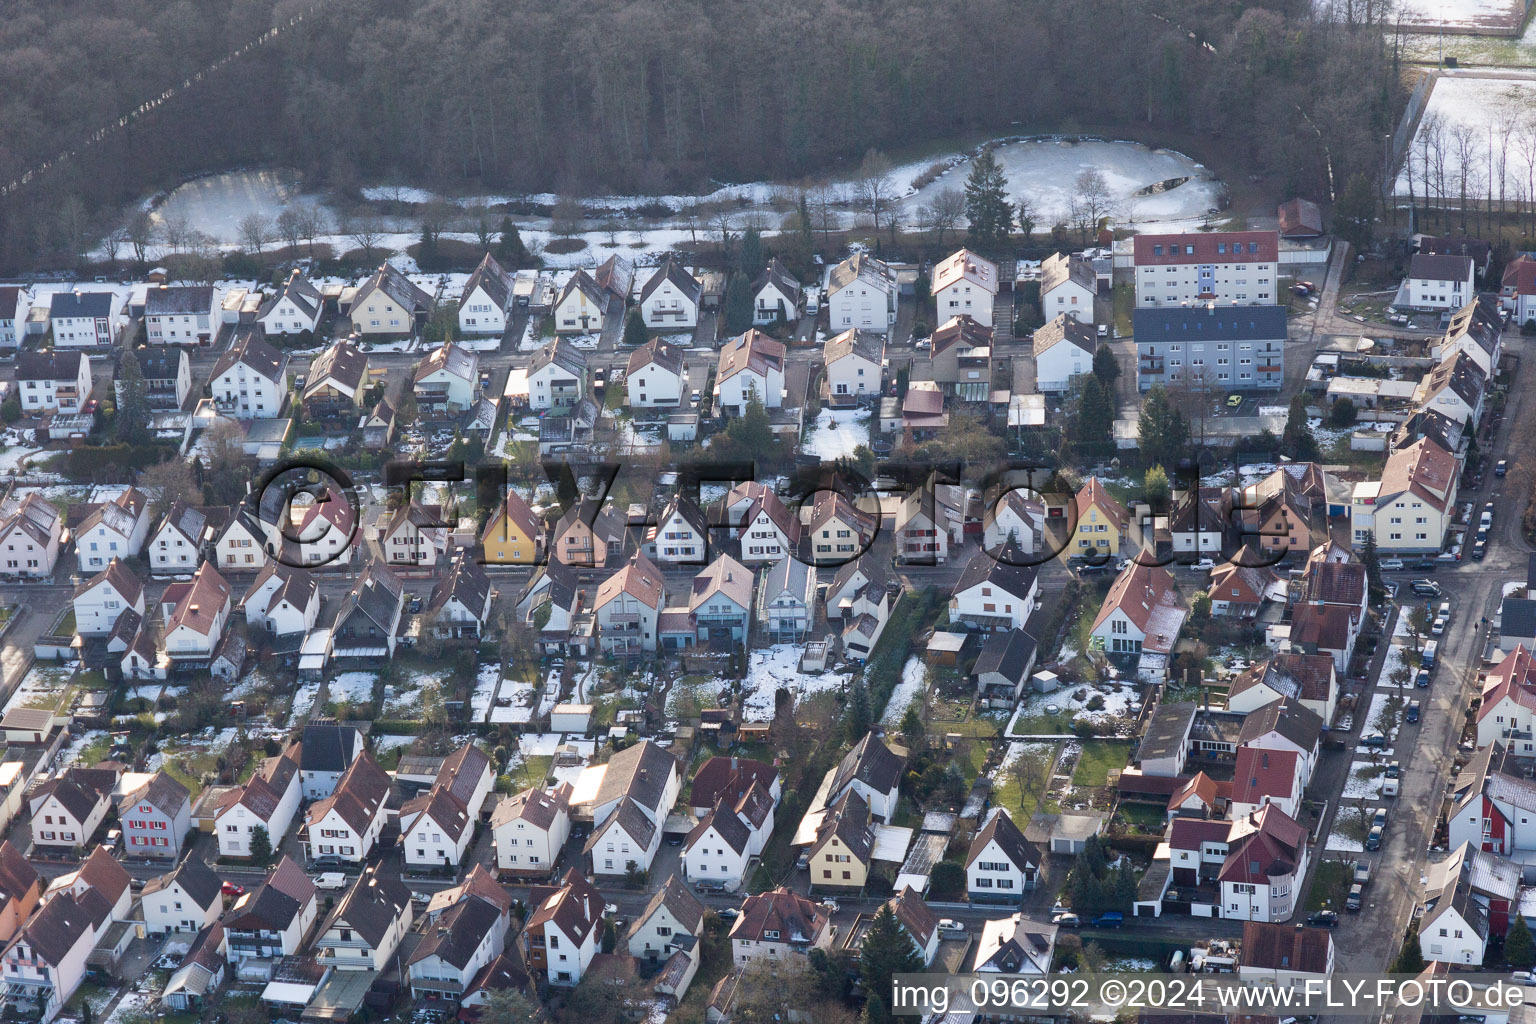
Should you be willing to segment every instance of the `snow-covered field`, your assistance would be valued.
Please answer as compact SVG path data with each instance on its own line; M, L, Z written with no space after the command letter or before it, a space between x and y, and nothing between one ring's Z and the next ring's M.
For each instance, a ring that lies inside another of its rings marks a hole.
M884 725L893 726L899 725L908 708L923 695L926 683L926 666L920 657L912 655L904 666L901 679L893 690L881 721Z
M786 687L797 699L823 691L841 689L852 679L848 673L825 672L820 674L802 673L798 667L804 647L796 644L780 644L750 651L747 675L743 685L743 717L745 721L760 722L771 721L774 714L776 689Z
M1374 798L1381 796L1382 782L1384 776L1382 768L1368 761L1356 760L1351 765L1341 796L1346 799Z
M4 707L4 711L27 707L42 707L55 698L61 698L76 669L72 665L65 667L36 663L26 674Z
M815 455L824 461L832 461L840 458L851 457L858 446L869 446L869 413L861 409L834 410L824 408L815 419L815 429L809 433L801 448L807 453Z
M1019 719L1068 712L1076 719L1105 724L1113 719L1132 719L1140 712L1141 702L1140 689L1137 685L1114 683L1063 687L1048 694L1026 693L1004 735L1016 735L1012 730ZM1102 698L1103 706L1091 710L1086 706L1097 697Z
M1508 31L1510 26L1519 24L1525 9L1524 0L1398 0L1391 19L1406 32L1438 32L1442 28L1465 32ZM1342 4L1342 0L1318 0L1316 7L1325 14Z
M230 171L203 177L179 185L152 214L151 219L160 227L173 220L184 220L190 229L201 232L218 242L240 242L240 222L254 212L275 219L283 209L294 204L313 206L321 204L319 196L304 194L299 190L297 175L279 170Z
M496 663L486 663L479 666L477 673L476 687L472 694L471 701L472 708L471 721L478 722L486 721L501 679L501 666Z
M1524 187L1530 167L1536 157L1511 140L1504 160L1506 128L1516 127L1536 104L1536 75L1513 73L1498 77L1445 74L1437 78L1394 186L1395 195L1459 202L1463 146L1455 134L1467 128L1467 152L1472 164L1467 187L1470 198L1486 198L1490 182L1488 159L1493 152L1495 174L1491 182L1494 195L1518 196ZM1501 166L1504 179L1502 192L1497 176Z

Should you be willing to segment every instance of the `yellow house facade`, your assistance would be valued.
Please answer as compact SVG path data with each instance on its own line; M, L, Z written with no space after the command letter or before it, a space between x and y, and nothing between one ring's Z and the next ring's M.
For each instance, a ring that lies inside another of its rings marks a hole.
M520 495L509 491L507 498L490 518L482 538L484 559L487 563L520 565L533 564L537 561L543 539L542 523Z
M1072 557L1099 559L1118 555L1129 525L1129 515L1125 508L1105 490L1096 478L1091 477L1075 495L1071 504L1071 517L1068 521L1071 530L1058 557L1064 560Z

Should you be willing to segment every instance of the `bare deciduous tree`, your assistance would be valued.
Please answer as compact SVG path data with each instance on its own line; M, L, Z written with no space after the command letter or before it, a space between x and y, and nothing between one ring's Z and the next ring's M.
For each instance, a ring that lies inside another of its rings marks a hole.
M161 218L160 227L160 234L167 248L173 253L182 253L188 250L194 233L185 214L175 213Z
M121 251L128 241L126 228L119 227L111 230L105 234L100 245L109 262L116 262Z
M290 255L297 250L300 242L303 238L303 216L298 210L292 207L288 207L281 211L276 219L276 231L290 251Z
M273 238L273 224L270 218L260 212L253 212L239 220L238 229L242 243L248 251L259 257Z
M1102 172L1096 168L1089 168L1080 172L1075 179L1075 198L1080 209L1081 216L1086 220L1088 230L1084 234L1084 242L1089 232L1097 230L1099 220L1111 213L1112 197L1108 184Z
M372 263L374 251L378 248L384 233L382 220L373 214L365 213L349 221L342 231L354 245L363 250L365 262Z
M889 159L881 152L871 149L864 156L854 185L855 195L860 207L872 214L874 230L877 234L880 230L882 214L893 200L895 188ZM894 213L891 219L894 231Z
M956 229L965 212L965 202L963 193L956 189L947 189L938 193L924 208L929 225L936 234L938 243L943 244L946 233Z
M146 262L148 249L155 239L155 226L149 211L139 210L129 221L126 228L127 239L133 250L135 260L140 263Z

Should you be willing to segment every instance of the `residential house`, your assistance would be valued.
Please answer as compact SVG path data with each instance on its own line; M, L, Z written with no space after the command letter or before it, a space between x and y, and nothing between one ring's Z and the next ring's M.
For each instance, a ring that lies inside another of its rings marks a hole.
M1251 814L1232 820L1226 842L1228 853L1217 875L1223 903L1222 918L1238 920L1278 922L1289 920L1295 911L1301 883L1306 876L1308 853L1306 829L1272 803Z
M217 534L214 543L215 560L218 568L226 572L259 571L270 559L270 546L267 527L254 513L243 506L238 506Z
M766 409L781 408L783 401L786 349L784 344L753 328L724 344L720 350L713 393L715 408L743 415L754 397Z
M30 491L19 497L13 495L0 502L0 576L42 579L51 577L57 563L63 530L63 518L56 507L36 492Z
M1451 793L1451 809L1447 816L1449 847L1454 849L1466 844L1505 857L1536 848L1536 783L1526 777L1512 750L1516 730L1511 729L1509 738L1494 741L1479 747L1453 781Z
M223 912L222 880L201 857L192 856L185 859L171 872L148 881L140 893L140 903L146 930L149 934L195 933L217 921Z
M762 783L753 781L739 795L729 789L721 794L714 805L691 831L685 841L682 856L685 877L691 881L717 884L732 892L737 891L745 880L751 860L760 855L773 829L775 798Z
M460 551L454 557L445 576L435 584L426 606L426 612L432 629L441 638L476 639L482 636L490 621L492 599L494 595L489 578L479 562L471 558L467 552Z
M16 358L16 379L22 411L30 415L53 411L68 415L79 414L92 393L93 379L89 361L80 351L56 349L41 352L28 350L19 353Z
M44 891L43 879L18 847L9 841L0 841L0 943L9 943L38 907Z
M547 343L535 352L529 364L527 376L530 408L535 411L568 410L576 407L587 393L588 367L584 353L566 340L558 338Z
M977 973L1000 973L1014 975L1043 975L1049 972L1058 926L1037 921L1020 913L984 922L976 944L972 970Z
M77 587L73 594L76 633L85 637L104 636L111 633L123 613L130 610L142 617L146 611L143 583L124 562L114 558L105 568Z
M1322 927L1291 927L1286 925L1249 921L1244 923L1237 970L1239 978L1245 982L1263 982L1286 988L1326 979L1335 969L1335 949L1330 930Z
M603 895L573 868L565 876L559 889L544 897L532 911L522 934L525 958L531 972L553 985L569 987L577 984L598 951L601 939L604 901Z
M835 802L851 791L858 793L870 809L871 815L889 824L896 812L900 780L905 766L905 759L891 750L881 738L870 731L847 753L833 772L827 792L828 804Z
M331 794L309 805L299 839L309 859L356 863L365 861L378 841L388 815L387 801L392 787L391 779L369 752L365 751L351 761Z
M105 902L98 894L90 893L78 897L71 892L60 894L43 905L10 941L0 958L5 972L7 1001L34 1011L42 1024L52 1020L74 995L85 975L87 960L107 922Z
M109 348L114 345L124 306L123 298L111 292L85 292L75 290L58 292L51 295L49 305L49 321L55 349Z
M1090 477L1076 493L1068 506L1065 527L1068 535L1060 553L1062 558L1085 558L1097 563L1116 557L1129 538L1130 516L1124 506L1107 492L1097 477Z
M481 972L502 954L510 925L511 897L483 867L472 867L460 885L436 893L427 904L419 930L424 937L406 962L412 991L419 998L457 998L469 988Z
M216 408L221 412L245 419L273 418L280 415L287 399L289 355L268 343L260 326L241 327L237 329L233 343L216 360L209 379L209 388Z
M654 547L653 559L664 564L703 565L709 558L709 527L705 515L694 500L679 492L674 492L659 517L654 534L654 542L646 547Z
M697 641L731 648L746 643L753 605L753 573L728 554L720 554L713 562L693 578L687 607L697 624Z
M381 972L387 970L414 918L414 908L410 891L398 874L382 872L378 863L368 865L320 926L315 942L316 960L321 966L341 971L364 971Z
M272 850L276 850L297 812L300 798L299 768L300 744L292 744L281 754L267 759L250 780L224 794L213 816L214 831L218 837L219 856L227 858L249 858L252 854L252 840L258 829L264 830Z
M433 566L446 557L451 527L445 519L445 509L438 504L422 505L413 497L404 503L396 506L380 527L379 544L387 564L411 566L420 568Z
M1506 265L1501 279L1500 302L1503 309L1511 314L1511 323L1522 326L1536 318L1536 257L1526 253L1522 253ZM0 308L6 308L3 293L0 293Z
M173 583L167 586L160 599L164 621L162 645L164 653L175 663L185 663L192 667L209 661L223 636L231 607L231 587L213 565L205 562L197 568L190 583Z
M744 564L755 565L775 563L798 552L804 526L773 489L762 483L750 481L735 485L719 504L712 506L708 521L723 524L734 530L739 547L739 558Z
M517 877L546 877L552 873L571 831L570 804L572 789L569 783L562 783L551 790L527 789L501 800L493 811L491 820L497 868L501 874Z
M1044 315L1049 321L1061 316L1066 316L1091 327L1095 322L1094 302L1097 295L1097 276L1091 260L1081 256L1055 253L1041 262L1039 284L1039 302Z
M1242 564L1242 558L1227 562L1220 562L1211 574L1211 583L1208 591L1213 615L1249 619L1256 618L1266 602L1274 600L1279 591L1280 577L1274 570L1267 567Z
M1171 574L1159 566L1149 566L1133 560L1116 579L1104 601L1092 627L1091 634L1108 653L1170 655L1188 612L1180 599Z
M832 329L839 331L852 328L887 333L896 321L899 288L894 272L883 262L861 251L840 263L830 272L827 285L829 320Z
M460 800L449 786L434 785L431 789L407 801L400 809L401 844L404 862L413 868L430 869L455 869L462 860L473 837L473 820L464 801Z
M1302 758L1293 750L1240 746L1237 751L1229 813L1235 818L1245 817L1266 806L1273 806L1293 817L1298 813L1305 783Z
M121 827L124 854L129 857L168 858L174 863L180 856L184 841L191 828L191 798L187 787L162 770L154 773L147 783L119 797L117 811Z
M639 307L646 326L654 330L688 328L696 328L702 296L702 284L684 269L674 256L668 255L641 289Z
M953 550L963 545L963 508L967 495L958 485L939 484L934 474L925 482L909 491L900 501L894 521L896 555L900 561L910 564L946 564Z
M1035 330L1032 337L1032 348L1036 370L1036 385L1039 391L1049 394L1057 394L1069 390L1073 378L1092 371L1098 342L1091 322L1084 322L1069 314L1063 312Z
M1195 232L1176 234L1137 234L1132 241L1137 307L1181 306L1212 302L1222 306L1241 305L1271 305L1277 301L1277 268L1279 260L1279 239L1277 231Z
M214 287L205 285L177 286L161 284L148 290L145 297L144 321L146 337L151 345L163 344L209 346L218 331L220 318Z
M237 963L249 959L272 959L297 954L317 915L316 887L296 862L284 855L262 885L237 897L223 920L228 940L228 956Z
M1324 234L1323 218L1318 203L1298 197L1284 202L1277 207L1277 215L1280 237L1293 239L1318 237Z
M1532 756L1536 749L1531 738L1536 722L1536 668L1533 664L1531 650L1518 644L1485 674L1481 694L1482 702L1476 712L1478 747L1500 743L1507 752L1519 756Z
M884 353L884 336L872 332L849 329L828 340L824 348L825 375L824 396L830 405L838 407L855 405L861 398L872 398L881 394Z
M118 771L70 766L44 782L29 794L28 800L32 819L32 839L34 847L64 852L86 847L111 810L111 796L119 776Z
M869 805L857 791L848 790L827 805L806 852L811 887L856 892L865 886L873 858L876 832Z
M333 656L340 658L388 659L393 657L405 604L405 594L402 580L381 563L370 560L354 585L342 599L333 625L331 639Z
M241 601L248 627L263 630L275 637L290 637L308 633L315 626L321 603L318 581L312 573L305 569L271 560L264 565Z
M412 389L419 413L425 419L450 417L468 410L479 396L479 357L477 353L446 340L415 365L412 377Z
M989 552L998 553L1011 545L1023 554L1032 554L1040 549L1044 527L1045 508L1035 492L1021 488L1009 488L1001 493L997 500L986 507L983 531L983 548Z
M1142 392L1157 384L1170 386L1187 385L1236 390L1279 389L1284 381L1284 352L1287 335L1286 308L1280 305L1230 305L1201 304L1197 306L1139 307L1133 311L1133 334L1137 355L1137 385Z
M904 886L885 903L891 910L901 928L907 935L926 966L931 966L936 955L941 936L938 917L912 886Z
M417 286L388 262L382 264L372 277L357 290L350 307L349 314L355 331L364 337L408 336L425 324L432 312L434 304L432 296Z
M156 575L191 573L201 562L205 545L209 545L227 510L213 512L211 524L209 511L190 506L179 500L172 504L158 526L148 536L148 549L151 572Z
M606 654L629 655L656 650L658 618L666 597L663 579L658 569L643 554L636 552L629 562L611 575L599 586L593 606L601 647Z
M625 379L627 402L631 409L681 406L684 402L687 377L684 349L656 338L634 350L629 357Z
M1470 848L1465 844L1442 865L1433 865L1425 874L1425 900L1418 921L1418 936L1421 954L1425 960L1458 965L1481 965L1486 955L1489 939L1496 936L1492 928L1490 900L1480 890L1479 864L1473 857L1465 856Z
M817 565L840 565L863 554L873 543L879 527L879 517L862 509L844 494L828 489L817 491L815 500L810 508L804 531L811 546L812 562Z
M983 326L993 327L993 306L999 287L998 265L963 248L935 265L930 286L937 310L936 323L957 316L969 316Z
M458 315L461 334L468 336L500 336L506 331L513 304L513 279L488 252L466 282L459 300Z
M370 381L367 353L345 340L337 340L311 362L301 399L308 417L319 420L344 419L350 424L363 406L364 396Z
M1228 710L1247 715L1280 699L1294 700L1327 723L1332 721L1339 695L1338 673L1333 660L1326 655L1312 655L1296 653L1280 653L1238 675L1231 684L1228 697Z
M705 907L675 873L657 890L644 910L637 916L626 937L625 944L630 955L655 963L664 962L679 949L698 957L697 944L702 941Z
M555 559L567 565L598 568L613 564L622 557L626 546L626 527L623 517L610 506L600 500L584 496L563 513L554 528Z
M31 308L31 299L25 288L17 286L6 286L0 289L0 349L15 349L27 328L27 321Z
M1293 652L1311 655L1326 655L1331 657L1337 672L1346 671L1356 641L1362 628L1362 619L1349 606L1319 601L1305 601L1294 606L1289 632L1285 644Z
M1411 260L1399 303L1413 309L1459 309L1475 296L1475 266L1472 258L1462 255L1417 253Z
M324 310L324 297L299 268L294 268L279 291L262 303L256 315L255 322L267 335L297 335L306 332L317 333Z
M754 310L753 321L754 326L766 326L778 322L792 322L798 320L801 312L803 297L801 285L778 258L774 256L752 285L753 306Z
M776 641L798 641L806 638L813 622L816 593L815 575L809 566L795 558L784 557L770 567L763 575L757 598L756 618L763 631Z
M973 629L993 631L1022 629L1039 604L1038 566L1019 564L1017 559L996 556L984 550L977 550L971 557L952 591L949 603L950 622L962 623Z
M181 410L191 390L190 362L185 349L169 345L151 345L137 348L134 353L140 365L144 399L148 409L156 411ZM122 349L114 379L114 393L118 403L122 403L124 394L122 364L126 351Z
M1481 420L1484 396L1487 389L1487 375L1473 358L1458 348L1426 374L1415 391L1412 401L1415 407L1421 411L1432 409L1454 422L1475 427Z
M114 558L125 558L137 555L141 552L149 530L148 499L142 492L130 486L115 498L96 506L72 531L76 543L80 572L94 573L102 569Z
M1040 850L1029 842L1005 808L994 806L986 823L973 839L966 857L967 891L972 902L1021 902L1025 892L1036 886L1042 862Z
M601 334L607 318L611 294L600 286L585 269L580 269L568 279L553 307L553 316L557 334Z
M1356 483L1351 502L1351 529L1355 548L1362 547L1367 537L1373 537L1378 551L1385 555L1438 552L1455 517L1460 465L1456 457L1427 438L1390 454L1378 480Z
M1018 700L1035 666L1038 648L1035 638L1020 628L990 633L973 665L972 674L975 679L978 695L991 699L999 699L1011 703Z
M643 740L614 754L606 765L601 767L602 776L590 802L578 805L581 812L589 812L594 823L601 824L616 813L626 801L638 808L659 830L677 798L682 783L677 762L670 753L650 740Z
M966 402L982 402L990 399L990 360L994 334L992 327L979 322L968 314L946 319L932 334L930 356L931 376L943 396Z
M1454 351L1464 352L1490 377L1495 375L1501 359L1503 322L1498 299L1491 295L1470 296L1452 315L1443 338L1431 348L1431 356L1438 361L1443 361Z
M827 908L783 887L768 892L750 895L742 902L741 911L729 931L733 962L740 967L758 959L783 960L795 955L804 956L812 949L829 947L835 932Z
M635 268L629 260L615 254L610 256L595 268L592 273L592 279L601 290L608 295L612 304L622 313L634 289Z
M544 547L546 526L534 512L522 495L509 487L504 498L491 515L481 539L484 559L488 564L536 564Z
M1143 774L1156 778L1174 778L1183 775L1191 745L1190 740L1198 708L1193 702L1160 703L1146 724L1136 750L1134 761Z

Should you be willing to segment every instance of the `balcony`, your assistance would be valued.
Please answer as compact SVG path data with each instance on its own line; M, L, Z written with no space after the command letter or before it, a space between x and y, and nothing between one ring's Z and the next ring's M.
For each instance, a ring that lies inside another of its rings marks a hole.
M1283 367L1279 364L1266 364L1257 366L1257 372L1262 373L1279 373L1283 372Z

